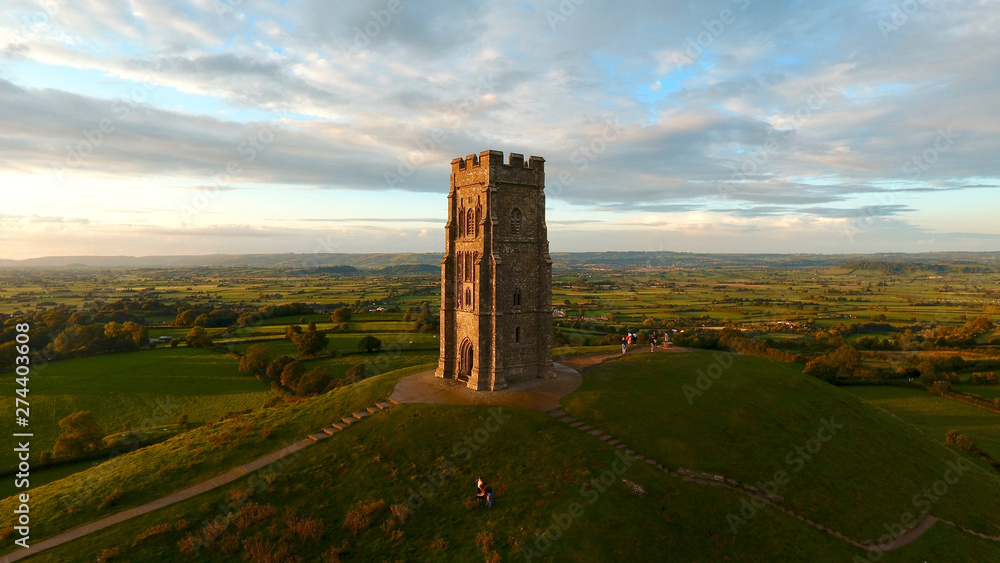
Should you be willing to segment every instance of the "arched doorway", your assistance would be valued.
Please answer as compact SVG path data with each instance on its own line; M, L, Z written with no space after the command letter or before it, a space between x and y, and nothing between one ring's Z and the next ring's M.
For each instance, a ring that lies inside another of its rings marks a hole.
M470 340L466 339L463 342L460 348L459 359L459 371L458 375L461 380L466 380L470 377L474 363L474 347Z

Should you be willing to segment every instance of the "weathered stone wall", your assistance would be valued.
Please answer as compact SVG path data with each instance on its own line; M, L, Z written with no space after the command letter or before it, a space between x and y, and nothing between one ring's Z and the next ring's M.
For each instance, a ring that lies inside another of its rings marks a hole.
M503 163L503 152L484 150L481 154L453 160L449 201L449 218L446 227L446 254L442 263L441 343L437 376L467 378L469 387L480 390L499 389L516 380L552 375L551 344L551 266L544 215L544 159L532 157L525 163L522 155L511 153L509 163Z

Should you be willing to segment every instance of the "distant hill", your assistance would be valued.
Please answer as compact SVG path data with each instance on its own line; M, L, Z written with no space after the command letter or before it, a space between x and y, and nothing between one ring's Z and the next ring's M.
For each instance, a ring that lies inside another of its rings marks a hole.
M917 265L923 269L947 268L948 263L967 271L995 271L1000 265L1000 252L939 252L914 254L894 253L844 255L804 254L718 254L671 252L615 252L552 253L554 269L566 270L600 268L616 269L715 268L758 266L793 267L826 267L856 265L855 269L886 268L902 272ZM298 254L297 253L232 255L228 254L133 257L129 256L57 256L20 260L0 260L0 268L203 268L226 267L263 268L322 272L324 268L332 268L328 273L350 275L352 267L360 273L375 271L386 274L431 273L438 271L442 253Z
M924 271L932 271L938 273L944 273L951 270L949 266L938 264L929 264L909 262L867 261L855 261L849 262L839 265L842 269L853 271L859 270L864 271L876 271L885 274L909 274Z

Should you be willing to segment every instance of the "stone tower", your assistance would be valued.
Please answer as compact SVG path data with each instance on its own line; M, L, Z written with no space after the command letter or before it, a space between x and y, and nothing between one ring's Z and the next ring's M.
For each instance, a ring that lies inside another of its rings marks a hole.
M554 375L552 357L551 261L545 220L544 159L532 155L526 163L522 154L511 153L505 165L502 151L491 151L452 160L446 231L446 253L442 263L441 331L439 364L435 376L445 378L459 378L473 390L490 391L504 388L516 381Z

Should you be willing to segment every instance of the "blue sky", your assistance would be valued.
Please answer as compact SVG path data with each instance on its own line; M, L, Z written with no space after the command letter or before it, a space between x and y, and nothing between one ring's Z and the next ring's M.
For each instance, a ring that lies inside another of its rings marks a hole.
M709 252L909 252L1000 249L1000 170L1000 2L924 0L903 6L891 1L846 1L822 7L801 1L630 2L546 1L520 3L308 0L40 1L8 0L0 14L0 259L60 255L441 251L450 159L487 149L544 156L547 161L549 234L553 251L654 250Z

